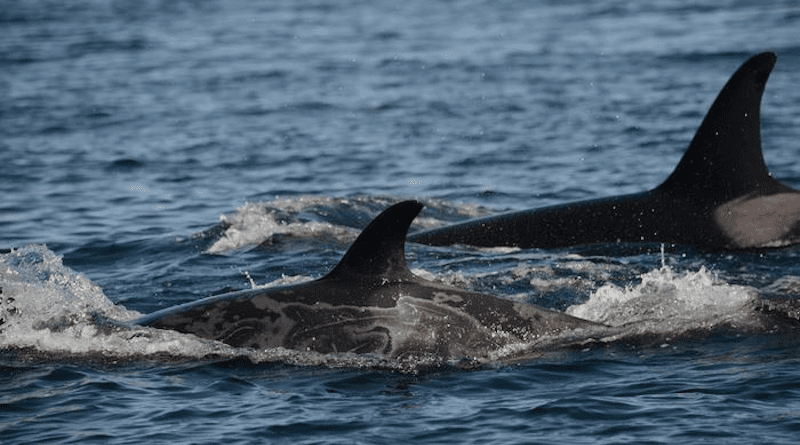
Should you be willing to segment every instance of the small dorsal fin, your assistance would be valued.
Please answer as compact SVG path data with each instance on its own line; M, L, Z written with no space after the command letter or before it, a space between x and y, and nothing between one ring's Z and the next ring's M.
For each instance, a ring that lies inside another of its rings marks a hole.
M416 201L404 201L390 207L377 216L362 232L351 246L339 263L325 278L373 278L393 282L411 279L413 275L408 268L405 257L405 239L410 225L422 209L423 205Z
M702 122L687 151L674 171L658 189L663 192L693 193L711 201L721 202L756 191L766 192L781 185L771 177L762 155L760 131L760 104L767 80L777 59L775 53L765 52L751 58L736 71L721 91Z

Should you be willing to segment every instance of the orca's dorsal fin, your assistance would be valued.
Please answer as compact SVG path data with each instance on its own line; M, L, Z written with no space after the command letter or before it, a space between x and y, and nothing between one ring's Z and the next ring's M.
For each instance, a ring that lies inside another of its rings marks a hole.
M679 164L667 180L658 187L659 191L692 194L717 203L758 191L768 192L782 185L772 178L763 160L760 131L760 104L767 80L777 60L775 53L765 52L753 57L743 64L733 75L723 88L708 112Z
M329 279L345 278L350 279L373 279L389 282L406 281L415 277L408 268L405 257L405 241L408 230L412 222L422 209L423 205L416 201L405 201L394 205L381 213L365 228L348 250L336 267L324 278Z

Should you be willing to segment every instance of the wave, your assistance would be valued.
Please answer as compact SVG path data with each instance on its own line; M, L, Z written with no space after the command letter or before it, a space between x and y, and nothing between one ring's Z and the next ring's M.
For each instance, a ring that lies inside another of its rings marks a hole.
M229 215L221 215L219 224L222 234L205 252L213 254L221 254L278 242L281 236L300 238L314 238L325 237L342 243L353 241L358 234L378 212L403 199L374 196L362 196L353 198L309 195L284 198L276 198L271 201L248 202ZM413 230L441 226L453 220L482 216L490 213L489 209L467 204L455 205L438 200L425 200L428 216L423 215L415 221Z

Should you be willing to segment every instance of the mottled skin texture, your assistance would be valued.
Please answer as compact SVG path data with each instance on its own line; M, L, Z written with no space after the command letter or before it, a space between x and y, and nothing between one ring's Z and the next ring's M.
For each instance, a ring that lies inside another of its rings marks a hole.
M213 297L168 309L143 317L138 323L158 328L174 330L224 342L237 347L267 348L278 347L327 353L337 352L374 353L395 357L423 354L434 354L443 358L482 357L505 346L532 342L543 336L571 330L583 332L606 329L601 325L526 304L461 290L426 280L411 273L407 268L404 252L404 240L408 227L422 207L418 202L406 201L387 209L365 229L333 271L319 280L287 287L247 290Z
M773 53L762 53L745 62L723 88L707 114L683 158L668 179L655 189L646 192L508 213L474 220L409 235L408 241L433 245L463 244L487 247L499 246L552 248L586 244L622 242L658 242L691 245L710 251L774 248L797 244L800 240L800 193L772 178L763 160L760 133L760 105L766 82L776 60Z

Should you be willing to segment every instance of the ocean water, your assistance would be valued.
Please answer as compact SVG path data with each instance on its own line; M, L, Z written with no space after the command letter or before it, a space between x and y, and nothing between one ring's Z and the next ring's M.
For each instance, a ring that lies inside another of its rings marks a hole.
M795 321L763 316L758 300L800 300L800 247L749 253L705 253L683 246L607 245L548 250L407 246L408 261L416 273L457 286L635 329L639 335L577 347L544 349L513 360L399 362L384 358L238 349L186 335L125 325L141 314L231 290L318 278L331 269L368 221L392 203L415 198L427 205L411 230L493 213L646 190L659 184L675 167L709 106L730 75L749 57L767 49L779 55L762 102L762 135L765 160L776 178L800 189L800 6L795 2L488 1L192 1L0 1L0 443L573 443L795 443L800 432L800 338Z

